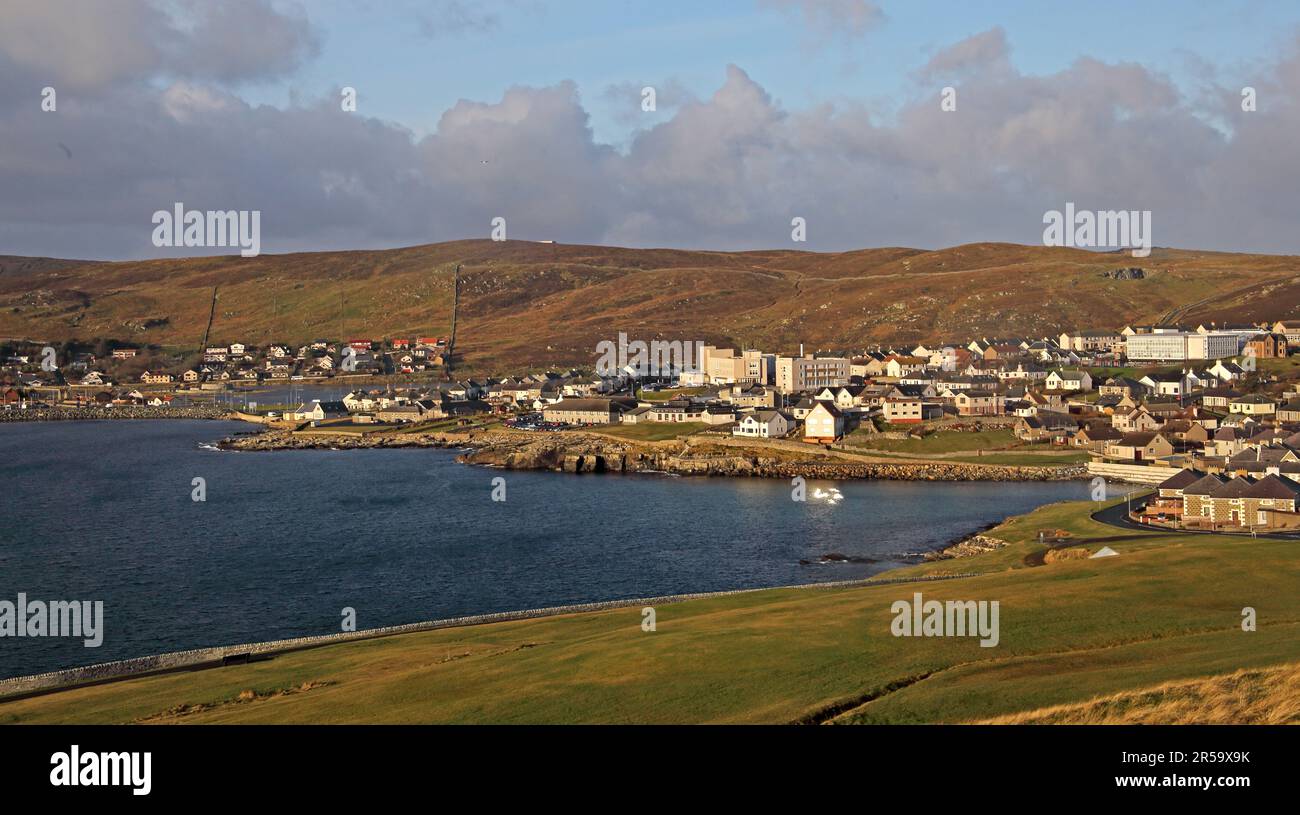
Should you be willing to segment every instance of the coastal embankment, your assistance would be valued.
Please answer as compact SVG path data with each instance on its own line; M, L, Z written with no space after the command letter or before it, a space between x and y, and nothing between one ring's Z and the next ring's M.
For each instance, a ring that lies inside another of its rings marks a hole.
M0 422L77 421L108 420L198 419L219 420L236 418L228 407L213 405L201 405L184 407L135 405L117 405L110 407L52 407L0 410Z
M705 441L623 442L585 433L531 434L496 431L401 433L372 432L363 434L272 431L223 439L218 445L225 450L260 451L291 449L346 449L423 447L464 449L458 462L514 470L547 470L571 473L665 473L681 475L778 478L962 481L1039 481L1079 479L1086 475L1083 466L990 465L942 460L871 460L813 447L805 451L760 445L740 446Z

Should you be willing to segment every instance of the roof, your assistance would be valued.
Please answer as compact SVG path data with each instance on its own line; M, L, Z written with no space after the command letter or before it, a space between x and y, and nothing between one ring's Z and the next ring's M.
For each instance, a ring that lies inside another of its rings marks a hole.
M624 404L607 399L585 398L587 399L564 399L556 403L545 406L543 410L590 412L603 411L610 412L610 411L627 409Z
M1213 474L1207 474L1183 488L1183 495L1209 495L1226 483L1226 479L1221 476Z
M1191 469L1184 469L1162 482L1158 485L1158 489L1182 489L1189 486L1204 477L1205 473Z
M1212 489L1209 494L1214 498L1228 498L1243 497L1251 488L1256 483L1253 479L1243 476L1238 476L1216 488Z
M1243 497L1258 498L1274 498L1293 499L1300 495L1300 484L1289 478L1274 474L1270 474L1255 482L1250 488L1243 493Z

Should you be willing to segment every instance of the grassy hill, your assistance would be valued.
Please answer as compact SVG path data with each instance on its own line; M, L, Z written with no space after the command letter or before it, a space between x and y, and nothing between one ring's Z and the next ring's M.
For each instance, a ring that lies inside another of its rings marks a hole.
M214 287L220 287L213 342L300 342L322 336L374 338L447 333L453 269L464 264L458 343L466 362L479 369L592 363L597 342L625 330L631 337L699 340L791 351L802 341L808 350L1012 334L1043 335L1070 329L1167 319L1241 321L1300 316L1300 258L1158 249L1141 261L1124 254L1006 244L973 244L932 251L888 247L830 254L793 251L713 252L469 240L389 250L216 257L107 263L0 257L0 337L58 340L112 338L192 350L202 338ZM1117 280L1103 276L1109 270L1136 265L1146 270L1144 280Z
M1150 688L1116 694L1072 705L1063 705L990 719L987 723L1000 724L1156 724L1174 721L1207 724L1300 724L1300 664L1293 663L1276 668L1240 671L1198 680L1166 683Z
M637 607L394 636L283 654L269 661L131 680L0 703L0 722L966 722L1002 716L1061 717L1058 708L1161 686L1300 662L1300 542L1122 531L1089 520L1090 502L1050 506L989 532L1013 543L986 555L891 572L888 577L965 571L975 576L945 581L823 589L779 589L664 605L657 608L657 632L643 632ZM892 603L920 591L927 600L999 600L1001 636L998 647L981 648L973 638L892 637ZM1077 547L1091 552L1107 544L1122 554L1104 559L1047 558L1034 539L1039 528L1069 530ZM1157 707L1150 721L1180 721L1185 707ZM1241 630L1242 608L1257 609L1258 631ZM1241 700L1242 717L1251 718L1249 700Z

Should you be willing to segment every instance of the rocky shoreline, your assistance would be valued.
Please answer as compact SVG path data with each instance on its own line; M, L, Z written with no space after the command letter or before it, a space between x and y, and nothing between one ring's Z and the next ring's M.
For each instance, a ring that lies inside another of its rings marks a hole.
M518 434L489 431L409 434L375 433L364 435L330 434L312 435L275 431L224 438L218 446L224 450L261 451L292 449L450 448L469 449L457 457L459 462L515 470L547 470L571 473L667 473L681 475L733 477L790 478L797 477L834 480L863 479L926 481L1033 481L1072 480L1086 477L1085 467L1020 466L986 465L942 461L910 462L856 462L811 451L796 453L773 448L713 447L707 444L618 442L587 434L548 434L525 438Z
M233 418L229 408L214 406L169 407L155 407L139 405L119 406L109 407L66 407L32 408L20 410L0 410L0 422L79 421L97 420L154 419L193 419L216 420Z

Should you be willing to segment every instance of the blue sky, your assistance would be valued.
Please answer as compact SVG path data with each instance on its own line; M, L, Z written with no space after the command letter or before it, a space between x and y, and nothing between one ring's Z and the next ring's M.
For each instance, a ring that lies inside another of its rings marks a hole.
M788 109L852 100L869 103L882 117L923 90L911 74L939 49L997 25L1006 31L1014 64L1024 73L1052 75L1084 55L1108 62L1139 62L1193 92L1208 68L1228 83L1248 75L1281 49L1300 21L1300 3L1284 0L1222 2L1093 0L1085 3L1038 0L884 2L884 20L860 36L836 35L805 25L797 10L746 0L635 2L491 0L463 4L487 21L481 29L438 26L446 4L403 0L370 3L357 0L316 0L304 6L321 33L321 54L295 75L244 90L248 100L284 106L295 92L312 98L344 85L356 87L367 114L402 124L420 135L435 131L440 114L461 99L495 101L512 85L547 86L567 79L576 82L599 142L622 144L641 122L620 121L606 88L631 83L656 85L671 79L704 98L720 85L726 64L736 63ZM422 31L421 19L428 20L433 31Z

